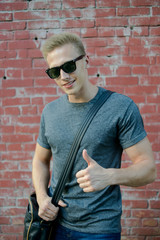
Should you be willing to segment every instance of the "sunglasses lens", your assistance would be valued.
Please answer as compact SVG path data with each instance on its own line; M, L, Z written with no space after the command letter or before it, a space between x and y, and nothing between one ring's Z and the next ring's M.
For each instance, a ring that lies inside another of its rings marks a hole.
M75 62L71 61L66 63L65 63L62 68L66 73L71 73L75 71L76 70L76 66Z
M48 74L50 78L55 79L53 78L58 78L60 74L60 69L58 68L53 68L49 70Z

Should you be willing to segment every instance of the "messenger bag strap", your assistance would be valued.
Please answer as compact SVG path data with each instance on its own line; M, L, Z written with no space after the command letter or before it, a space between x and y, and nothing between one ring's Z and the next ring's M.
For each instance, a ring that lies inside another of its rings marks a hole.
M98 99L91 109L89 111L83 121L75 137L69 153L67 159L60 176L53 194L51 202L56 206L58 206L58 201L60 200L63 190L64 190L67 179L70 173L76 156L82 140L87 129L92 121L94 117L98 111L110 96L113 92L108 90L106 90Z

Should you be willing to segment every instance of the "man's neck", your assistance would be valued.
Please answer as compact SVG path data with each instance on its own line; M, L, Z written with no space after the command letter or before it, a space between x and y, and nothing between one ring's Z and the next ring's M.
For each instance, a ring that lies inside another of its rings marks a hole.
M70 95L68 96L69 102L78 103L88 102L95 97L98 91L98 87L94 85L91 84L87 89L84 89L86 90L82 92L84 93L80 92L79 94L75 95Z

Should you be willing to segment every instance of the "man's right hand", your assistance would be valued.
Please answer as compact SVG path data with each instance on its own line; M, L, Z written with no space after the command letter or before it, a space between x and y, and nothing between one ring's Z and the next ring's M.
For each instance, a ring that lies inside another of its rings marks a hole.
M51 202L51 197L46 196L46 197L41 198L41 199L42 200L38 201L39 206L39 210L38 215L43 219L46 221L54 221L52 220L56 219L57 215L58 215L59 207L55 207ZM62 207L66 207L67 206L61 199L58 204L58 205Z

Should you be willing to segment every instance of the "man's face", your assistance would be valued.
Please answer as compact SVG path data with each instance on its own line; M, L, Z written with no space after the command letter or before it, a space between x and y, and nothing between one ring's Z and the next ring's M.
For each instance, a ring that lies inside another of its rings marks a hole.
M87 80L87 74L85 57L76 62L76 70L72 73L67 73L61 69L60 71L60 75L58 78L54 79L59 87L67 94L69 95L73 95L77 96L81 94L83 94L83 92L85 88ZM78 52L74 45L70 44L66 44L66 45L57 48L50 52L47 57L47 61L49 66L49 68L58 67L69 61L75 59L81 55Z

